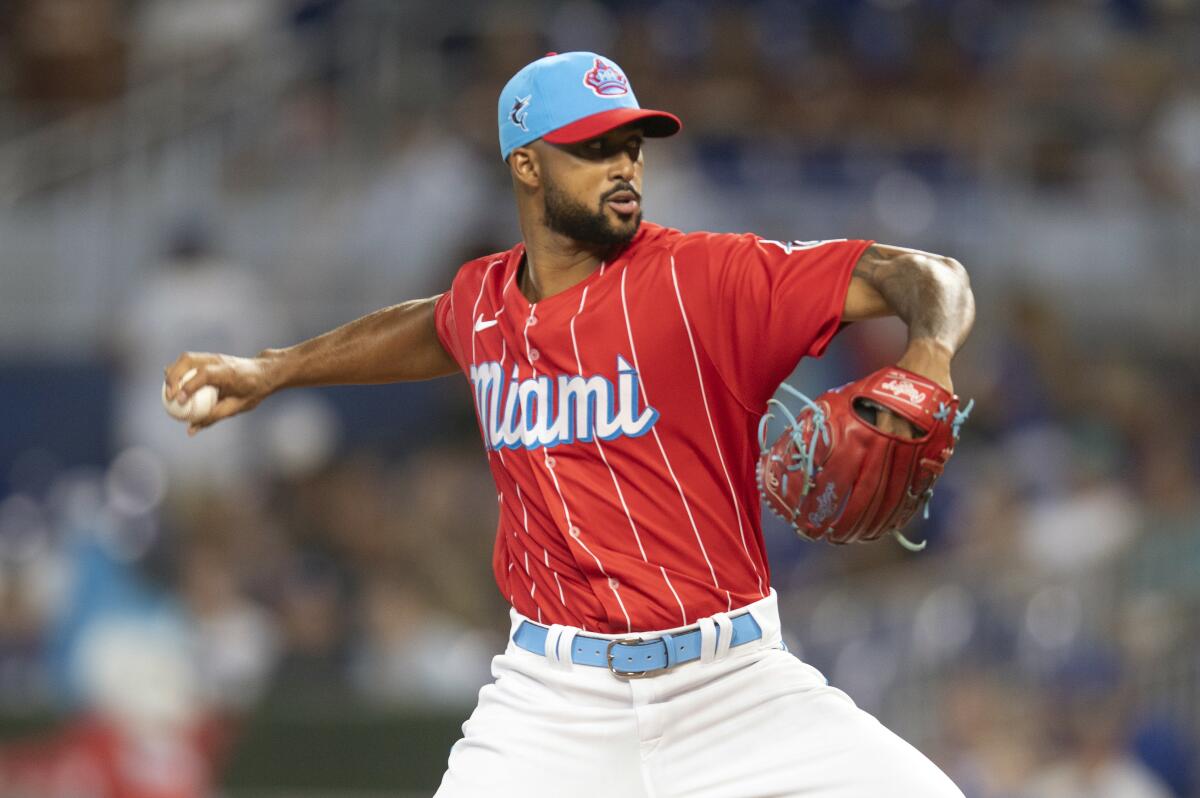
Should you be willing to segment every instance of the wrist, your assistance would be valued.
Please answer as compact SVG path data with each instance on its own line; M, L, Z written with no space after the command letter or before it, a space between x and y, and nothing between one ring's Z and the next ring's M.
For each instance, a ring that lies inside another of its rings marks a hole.
M932 338L919 338L910 340L905 352L896 365L935 382L953 394L953 385L950 373L950 365L954 352L950 347Z
M279 349L264 349L255 358L259 366L266 394L271 394L288 386L291 378L288 372L289 360L287 356L287 350Z

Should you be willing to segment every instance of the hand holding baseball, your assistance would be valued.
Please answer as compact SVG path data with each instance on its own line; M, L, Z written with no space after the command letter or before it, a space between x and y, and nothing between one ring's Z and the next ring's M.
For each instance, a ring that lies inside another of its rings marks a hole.
M215 407L219 398L218 389L212 385L204 385L192 393L186 400L180 401L179 392L175 392L175 398L168 398L168 383L164 380L162 391L162 399L164 407L170 416L178 420L194 423L202 422L207 419ZM190 368L182 377L180 382L186 384L197 375L197 368Z
M243 358L220 354L187 352L183 354L172 364L165 369L162 399L167 412L175 418L188 423L188 434L193 435L202 429L230 416L253 409L273 391L266 358Z

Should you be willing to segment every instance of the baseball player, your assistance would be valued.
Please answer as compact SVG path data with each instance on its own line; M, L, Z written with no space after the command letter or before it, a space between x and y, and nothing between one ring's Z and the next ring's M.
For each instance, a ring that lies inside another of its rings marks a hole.
M962 796L945 774L785 649L762 538L755 466L760 454L757 432L767 401L803 356L819 357L842 323L895 314L908 324L909 344L897 366L919 384L950 390L950 361L973 325L974 304L963 267L950 258L864 241L772 241L749 235L686 233L641 221L645 140L677 133L682 124L673 114L640 108L627 77L612 60L590 52L549 54L522 68L503 89L498 104L499 149L511 177L523 240L511 249L464 264L446 293L383 309L307 342L250 358L188 352L165 370L168 396L181 400L208 384L221 396L210 416L191 425L192 434L287 387L429 379L461 371L469 381L496 486L500 517L493 557L495 581L511 604L511 638L452 752L437 798L607 796L712 798ZM905 417L879 409L875 424L897 440L919 434Z

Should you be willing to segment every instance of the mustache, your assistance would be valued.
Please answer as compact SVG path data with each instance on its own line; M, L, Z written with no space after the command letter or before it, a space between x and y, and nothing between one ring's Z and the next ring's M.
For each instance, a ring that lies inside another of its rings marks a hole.
M601 198L602 203L606 201L618 192L628 192L632 194L636 200L641 201L641 195L630 183L623 183L616 186L603 194Z

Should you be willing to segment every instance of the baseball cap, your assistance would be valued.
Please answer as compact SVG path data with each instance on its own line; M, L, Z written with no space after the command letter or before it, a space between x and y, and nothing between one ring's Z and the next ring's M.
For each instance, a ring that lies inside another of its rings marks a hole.
M500 94L498 105L499 140L502 158L506 160L512 150L540 138L552 143L563 144L584 141L631 122L639 122L647 137L666 137L678 132L682 125L676 116L666 112L641 108L623 71L610 59L592 52L569 52L560 54L551 53L525 66L510 79Z

